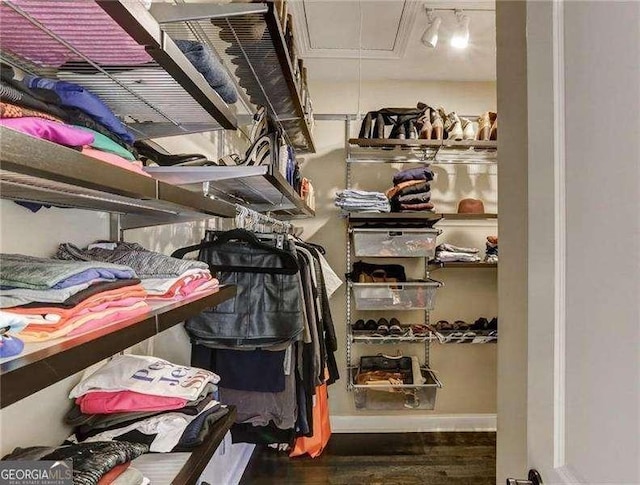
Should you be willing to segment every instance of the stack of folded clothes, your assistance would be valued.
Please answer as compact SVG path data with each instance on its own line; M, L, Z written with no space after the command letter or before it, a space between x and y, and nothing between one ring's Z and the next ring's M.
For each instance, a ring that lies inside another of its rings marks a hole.
M479 249L475 248L471 248L459 247L448 243L444 243L437 246L436 250L435 259L436 262L478 262L482 260L479 255Z
M22 317L22 327L15 321L9 324L15 336L26 341L43 341L70 335L74 335L100 328L119 320L145 313L150 309L145 301L147 294L133 269L122 265L106 263L64 261L13 254L0 254L0 307L4 312Z
M75 149L86 155L148 177L137 161L137 152L133 146L134 137L98 97L79 85L63 81L31 76L26 76L18 81L15 70L3 64L0 68L0 125L42 139Z
M198 368L177 365L155 357L132 355L120 355L113 358L95 372L84 379L70 391L70 397L76 402L64 419L67 424L74 426L74 434L67 440L72 443L81 443L121 441L146 445L151 452L189 451L203 443L212 431L218 421L228 413L228 408L217 401L219 376L210 371Z
M488 263L498 263L498 236L488 236L486 244L486 253L484 261Z
M337 192L335 205L343 210L343 212L390 212L391 208L388 200L384 193L376 192L371 192L359 190L349 189Z
M37 460L56 461L72 460L73 483L85 485L147 485L151 482L144 477L142 473L130 466L131 461L149 451L148 446L143 444L120 442L93 442L54 447L46 446L35 446L24 448L17 448L9 454L3 457L2 460L29 461Z
M392 212L398 212L425 211L433 211L434 206L431 202L430 182L434 177L433 171L428 167L421 167L397 172L393 179L394 186L387 190L386 194L390 202Z
M141 280L141 285L146 291L149 299L156 299L160 300L184 298L194 294L214 289L219 286L219 281L212 277L207 264L200 261L178 259L148 250L136 243L120 242L98 242L89 246L85 249L81 249L70 243L60 244L55 257L62 260L101 262L123 264L133 269Z

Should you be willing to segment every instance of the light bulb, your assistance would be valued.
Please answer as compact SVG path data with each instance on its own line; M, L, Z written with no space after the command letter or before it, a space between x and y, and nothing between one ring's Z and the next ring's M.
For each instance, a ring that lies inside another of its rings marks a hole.
M425 31L421 38L421 42L426 46L431 48L435 48L437 44L438 40L438 33L442 20L440 17L436 17L430 20L430 24Z
M451 46L459 49L463 49L467 47L469 42L469 28L470 20L468 16L460 14L458 14L458 26L454 32L450 42Z

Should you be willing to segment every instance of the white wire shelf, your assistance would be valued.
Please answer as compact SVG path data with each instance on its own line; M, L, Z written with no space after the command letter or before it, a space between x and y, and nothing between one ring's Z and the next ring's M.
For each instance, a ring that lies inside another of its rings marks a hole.
M271 164L267 166L216 166L194 167L148 167L144 169L155 178L176 185L188 185L191 190L199 191L203 190L219 199L244 206L257 212L269 212L276 216L283 218L304 217L313 217L314 212L294 190L286 180Z
M497 331L451 330L453 331L442 331L428 332L422 335L405 334L396 336L390 335L384 336L374 335L375 331L352 331L351 336L351 342L358 344L376 344L380 345L397 344L403 344L431 342L446 344L479 344L496 343L498 339Z

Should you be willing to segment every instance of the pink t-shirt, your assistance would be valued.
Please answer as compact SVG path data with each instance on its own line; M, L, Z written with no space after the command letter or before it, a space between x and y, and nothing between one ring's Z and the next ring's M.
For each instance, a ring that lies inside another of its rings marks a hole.
M73 147L80 147L85 145L89 145L94 142L94 136L90 133L62 123L35 117L23 117L21 118L6 118L0 119L0 125L42 139L66 146Z
M186 399L170 397L162 397L144 394L131 391L122 391L118 392L92 392L84 395L76 399L76 403L84 414L107 414L123 412L148 411L162 411L179 409L185 406L188 401Z

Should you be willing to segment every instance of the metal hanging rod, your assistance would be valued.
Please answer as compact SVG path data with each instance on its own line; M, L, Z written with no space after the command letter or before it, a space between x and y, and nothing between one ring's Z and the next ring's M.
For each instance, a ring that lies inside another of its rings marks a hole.
M293 224L283 221L274 218L237 204L235 204L236 212L236 227L257 231L255 232L273 232L287 234L294 234L295 228Z

